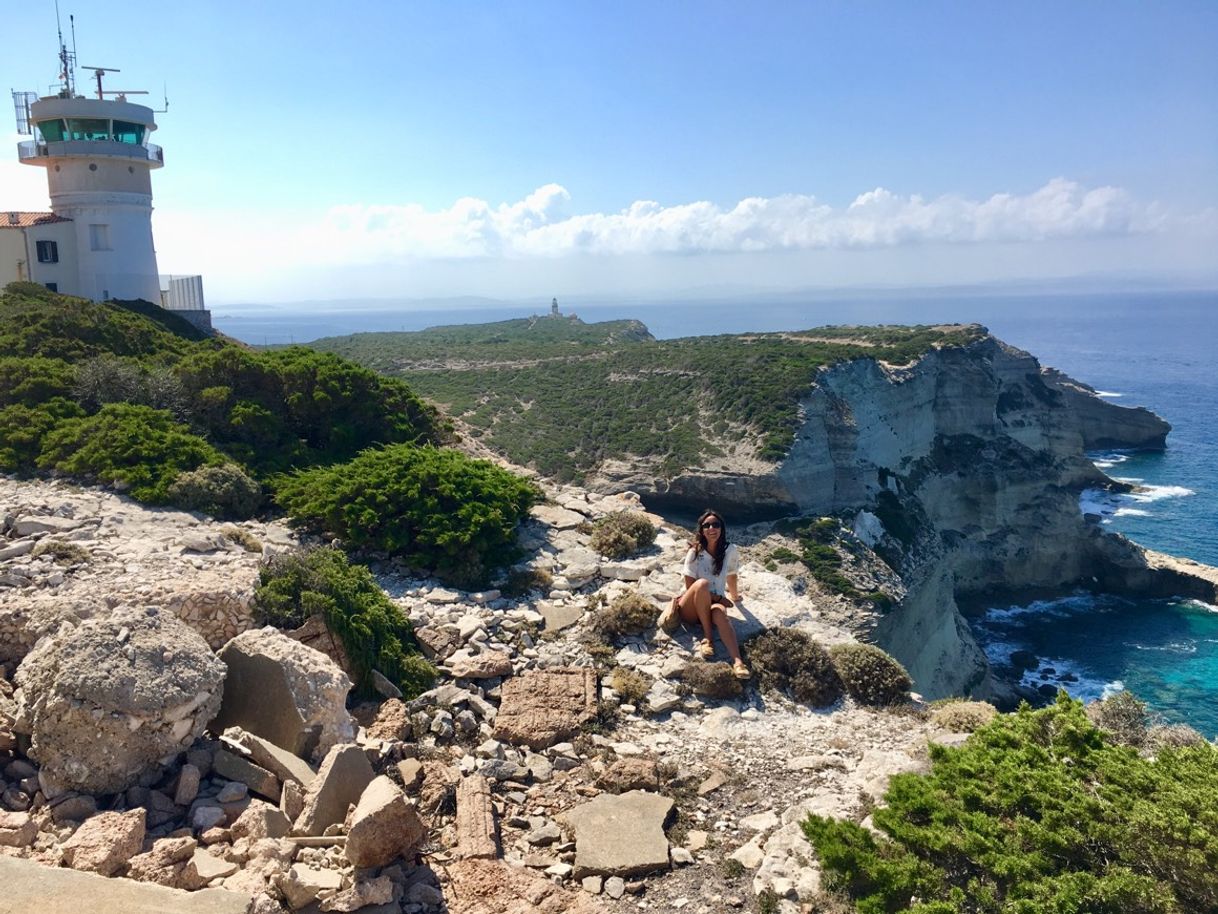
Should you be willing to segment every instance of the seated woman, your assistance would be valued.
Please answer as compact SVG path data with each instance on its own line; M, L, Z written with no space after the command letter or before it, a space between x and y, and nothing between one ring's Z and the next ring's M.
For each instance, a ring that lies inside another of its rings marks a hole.
M698 520L696 535L686 555L683 568L685 588L660 615L659 624L667 632L673 632L679 622L700 624L704 636L695 647L702 657L709 660L714 654L712 625L717 631L733 663L733 671L738 678L747 679L750 673L741 656L734 628L725 610L739 602L738 577L738 551L736 545L729 543L723 516L713 510L706 510Z

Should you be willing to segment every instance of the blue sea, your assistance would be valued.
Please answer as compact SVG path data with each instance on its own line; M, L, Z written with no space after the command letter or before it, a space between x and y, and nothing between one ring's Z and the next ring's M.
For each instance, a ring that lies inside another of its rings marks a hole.
M1093 387L1117 404L1150 408L1174 426L1163 453L1103 452L1091 456L1111 476L1136 484L1137 491L1122 497L1087 492L1083 507L1102 514L1104 524L1146 546L1218 566L1218 464L1213 453L1218 436L1218 292L1001 293L953 289L931 292L892 292L775 296L768 300L580 302L563 306L588 321L630 318L642 320L656 337L803 329L829 324L978 322L987 326L995 335ZM1079 593L1018 605L995 605L972 623L993 662L1001 667L1016 649L1030 650L1042 663L1023 677L1030 684L1059 684L1075 695L1091 699L1125 687L1144 700L1166 721L1190 723L1212 739L1218 732L1218 607L1182 600L1129 600L1119 596ZM540 313L547 307L512 306L425 310L338 310L309 313L218 308L214 322L221 331L252 343L301 342L324 336L376 330L414 330L438 324L483 322Z

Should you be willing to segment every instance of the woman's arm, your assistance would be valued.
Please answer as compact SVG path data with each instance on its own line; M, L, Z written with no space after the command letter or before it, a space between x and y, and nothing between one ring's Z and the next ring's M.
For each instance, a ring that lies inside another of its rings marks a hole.
M733 604L739 603L738 579L738 575L733 573L726 576L727 593Z

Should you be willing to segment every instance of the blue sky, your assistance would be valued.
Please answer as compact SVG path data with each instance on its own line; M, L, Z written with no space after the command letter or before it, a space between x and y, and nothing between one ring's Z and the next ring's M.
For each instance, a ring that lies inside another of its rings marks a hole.
M672 294L693 289L929 284L1121 275L1218 284L1218 3L1206 2L498 3L110 3L63 0L62 15L74 13L80 62L121 68L112 87L168 90L170 111L158 117L167 166L154 175L156 237L162 271L202 272L212 301L266 301L353 296ZM9 11L3 73L10 88L46 91L57 75L54 4L43 0ZM0 165L0 208L45 208L43 176L9 157Z

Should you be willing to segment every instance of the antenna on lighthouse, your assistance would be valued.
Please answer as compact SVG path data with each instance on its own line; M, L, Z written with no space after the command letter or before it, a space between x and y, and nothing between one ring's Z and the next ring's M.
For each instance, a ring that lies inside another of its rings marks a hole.
M68 50L63 37L58 0L55 4L59 45L60 77L62 85L59 93L60 97L69 98L75 97L75 78L74 73L76 62L74 25L74 15L70 15L70 28L73 46L72 51Z

